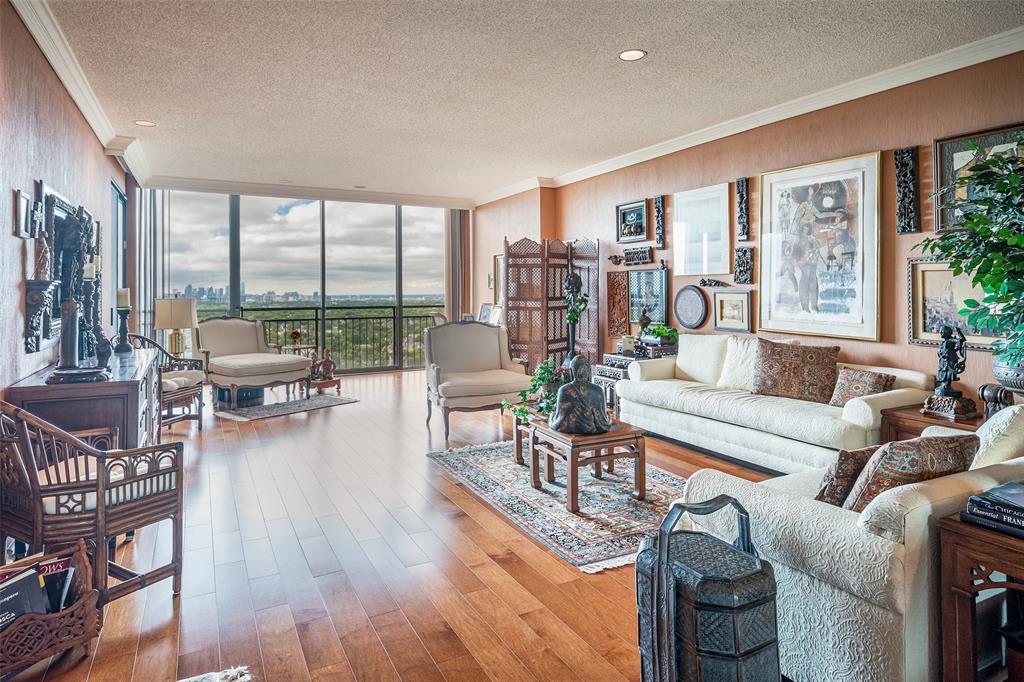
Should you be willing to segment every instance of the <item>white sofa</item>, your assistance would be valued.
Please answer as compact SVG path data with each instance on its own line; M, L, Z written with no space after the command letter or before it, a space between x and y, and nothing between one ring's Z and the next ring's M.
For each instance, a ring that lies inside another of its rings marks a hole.
M687 482L683 500L697 503L725 493L737 499L750 513L753 542L761 557L772 563L778 584L778 623L782 673L796 682L927 682L938 679L941 657L937 582L939 561L936 519L964 510L969 496L1005 482L1024 479L1024 405L1002 410L977 432L982 441L973 470L883 492L860 513L813 500L826 469L811 469L756 484L709 468L696 472ZM685 521L728 540L735 537L734 520L725 512ZM923 435L945 435L964 432L932 426Z
M616 382L621 420L646 430L706 450L777 472L791 473L828 466L839 449L855 449L880 442L881 409L923 402L934 386L934 379L925 373L894 368L845 365L895 375L894 390L848 401L845 407L751 393L757 337L710 335L682 335L677 356L630 363L627 378Z

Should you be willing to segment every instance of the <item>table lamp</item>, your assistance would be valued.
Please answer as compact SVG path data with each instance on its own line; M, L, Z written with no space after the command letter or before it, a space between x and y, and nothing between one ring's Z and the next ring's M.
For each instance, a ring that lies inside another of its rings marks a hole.
M194 298L163 298L156 299L154 328L158 330L168 329L172 330L169 339L169 352L178 358L185 350L185 335L181 329L190 329L195 326L196 316L196 304Z

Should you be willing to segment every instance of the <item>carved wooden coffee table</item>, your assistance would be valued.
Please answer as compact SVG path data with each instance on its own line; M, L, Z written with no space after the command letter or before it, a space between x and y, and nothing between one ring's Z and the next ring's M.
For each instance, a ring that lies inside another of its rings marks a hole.
M590 466L594 477L602 478L604 472L613 472L615 459L634 459L634 496L642 501L646 496L646 461L644 431L615 419L612 429L605 434L579 435L562 433L550 428L544 419L531 420L525 425L530 445L531 486L539 490L542 486L539 475L540 455L545 455L545 481L554 483L555 477L554 457L558 457L567 464L566 507L569 512L578 512L578 477L580 468Z

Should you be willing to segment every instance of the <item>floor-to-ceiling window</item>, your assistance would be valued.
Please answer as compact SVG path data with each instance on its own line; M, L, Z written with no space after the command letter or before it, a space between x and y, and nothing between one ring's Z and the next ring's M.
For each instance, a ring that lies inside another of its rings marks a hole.
M240 197L237 225L231 224L228 196L172 191L167 193L169 235L166 239L167 294L196 297L200 319L229 312L231 274L239 277L238 313L245 317L263 319L270 343L328 349L340 370L365 370L423 366L423 329L432 322L431 313L444 312L444 209L383 204L246 196ZM239 260L237 272L231 271L229 252L232 230L237 230Z
M264 319L268 340L275 345L319 345L320 283L320 202L315 200L244 196L240 200L239 238L240 242L240 312L244 317Z
M164 248L168 290L164 295L196 298L197 312L200 320L226 314L229 310L229 208L228 195L178 191L170 191L166 196L169 224Z

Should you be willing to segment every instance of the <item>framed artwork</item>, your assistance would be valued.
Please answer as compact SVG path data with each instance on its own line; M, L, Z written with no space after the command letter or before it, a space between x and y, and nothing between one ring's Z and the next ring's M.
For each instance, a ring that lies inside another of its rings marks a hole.
M503 305L494 305L491 309L489 319L489 323L497 326L501 326L503 321Z
M616 205L617 243L647 241L647 216L646 199Z
M1018 156L1022 153L1016 135L1024 129L1024 123L1018 123L1007 127L982 131L941 139L934 141L934 187L936 191L953 183L958 178L964 176L976 162L975 153L968 146L968 141L973 141L982 147L986 153L1011 152ZM959 212L952 209L939 209L940 204L953 198L948 193L935 197L935 232L947 231L960 220ZM972 187L956 188L956 199L963 201L971 200Z
M943 324L961 328L968 342L968 347L975 350L992 351L992 342L1003 337L988 329L981 329L969 324L966 317L960 315L964 300L970 298L980 300L985 295L981 288L973 286L970 276L965 274L955 276L948 262L928 257L916 257L908 259L907 274L908 308L908 339L911 344L937 346L940 338L939 332Z
M751 317L751 290L743 291L713 291L714 321L715 329L721 331L736 331L750 333L754 330Z
M482 303L480 306L479 313L477 317L477 321L488 323L490 319L493 307L493 304L487 303Z
M14 200L13 207L14 211L13 222L13 232L14 236L24 239L29 239L34 237L33 231L32 214L33 202L31 196L20 190L14 190Z
M851 157L762 174L761 179L760 318L759 329L781 332L878 341L879 337L879 152L874 152Z
M726 274L730 272L730 235L729 188L728 182L717 185L677 193L673 195L674 270L677 275L693 275Z
M492 272L489 276L493 283L493 305L504 304L505 292L505 255L501 253L499 254L494 254L492 258Z
M641 314L645 308L653 324L666 323L668 315L669 281L668 272L666 268L630 270L628 274L629 296L629 322L634 323L639 323Z

